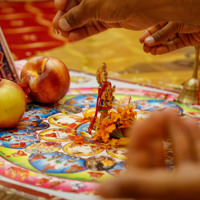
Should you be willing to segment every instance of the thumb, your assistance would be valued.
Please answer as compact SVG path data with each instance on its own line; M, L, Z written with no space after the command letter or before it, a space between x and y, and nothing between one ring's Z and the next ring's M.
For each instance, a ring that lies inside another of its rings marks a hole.
M162 44L164 42L165 42L177 33L179 29L179 27L177 23L169 22L168 24L159 30L157 31L153 34L145 39L144 42L147 46L154 46Z
M82 1L79 5L76 6L71 9L60 18L59 22L59 26L62 31L67 31L80 27L84 25L95 16L96 8L94 1L95 0L91 1L88 0L86 3L86 1Z

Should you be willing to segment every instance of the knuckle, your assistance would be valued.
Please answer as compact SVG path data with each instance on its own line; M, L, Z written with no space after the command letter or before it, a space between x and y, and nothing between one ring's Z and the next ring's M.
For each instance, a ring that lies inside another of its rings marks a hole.
M180 23L172 23L171 26L171 30L175 33L176 32L180 32L183 27L182 26Z
M161 30L161 28L160 24L156 24L155 27L155 28L159 30L160 28Z
M190 35L190 39L192 46L200 45L199 44L199 40L192 34Z
M76 15L73 9L72 11L68 13L67 18L67 20L71 27L76 26L77 22Z
M174 23L174 29L178 32L183 32L185 28L185 24L183 23Z
M88 13L87 13L89 10L88 6L88 2L84 0L80 3L80 4L70 11L67 16L67 20L71 27L77 27L81 26L84 21L85 20L86 20Z
M199 46L200 42L200 32L192 34L195 41Z
M159 40L165 37L166 33L165 35L165 31L163 31L162 29L158 31L154 34L154 39L157 40Z

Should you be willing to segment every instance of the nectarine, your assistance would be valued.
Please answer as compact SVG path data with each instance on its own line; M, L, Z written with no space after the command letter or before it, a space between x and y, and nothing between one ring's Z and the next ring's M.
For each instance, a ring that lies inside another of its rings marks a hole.
M26 85L30 88L30 92L29 96L35 101L42 103L54 103L58 101L62 98L64 97L68 90L70 85L70 78L68 70L64 63L59 60L60 59L49 57L35 57L31 59L27 62L27 63L23 68L21 74L21 78L22 84Z

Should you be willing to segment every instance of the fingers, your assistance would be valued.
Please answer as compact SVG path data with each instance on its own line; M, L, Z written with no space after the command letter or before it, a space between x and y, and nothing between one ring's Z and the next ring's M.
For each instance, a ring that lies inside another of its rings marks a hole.
M200 27L188 25L186 24L169 22L168 24L159 24L146 30L143 34L140 39L141 42L144 43L143 49L146 53L150 53L153 55L160 55L164 54L189 46L196 46L200 45Z
M170 37L174 35L177 33L189 34L192 33L199 33L200 29L200 27L182 23L167 22L163 22L163 23L158 24L148 29L141 35L140 40L141 44L142 43L146 42L144 43L148 46L154 46L160 44L164 41L166 41L169 39L173 39ZM197 34L197 37L195 38L198 42L200 39L200 38ZM154 41L154 45L153 43Z
M119 11L120 10L115 10L112 6L111 8L110 2L102 3L102 1L94 0L86 0L88 1L83 1L78 5L72 8L65 14L60 18L59 22L59 26L62 31L70 31L84 26L90 22L99 21L101 21L101 24L107 24L108 27L104 26L107 28L114 27L121 27L120 22L125 20L126 19L126 15L120 16L119 17L120 13ZM119 12L117 15L116 14L116 12L118 13ZM116 15L116 16L112 16L114 15Z
M64 13L63 11L58 11L55 17L54 18L52 23L56 33L62 34L61 35L69 40L69 32L65 32L61 31L60 30L58 23L58 22L60 18Z
M169 127L169 132L172 143L174 154L175 165L178 166L179 166L184 163L189 162L197 162L197 152L195 148L195 142L197 135L194 131L198 132L197 126L190 120L188 119L180 119L176 118L178 117L172 116L170 120Z
M190 142L191 152L191 156L193 161L197 162L198 161L199 163L200 159L200 131L199 127L197 123L194 119L190 118L189 118L185 120L184 121L184 126L188 134L188 141Z
M92 8L92 5L95 3L88 1L83 1L78 5L76 6L71 9L65 14L60 18L59 22L59 26L62 31L70 31L70 30L78 28L83 26L84 25L94 17L96 9Z
M100 195L101 195L106 198L164 198L164 199L170 196L171 195L170 191L173 186L173 181L168 173L163 173L165 172L161 170L157 170L157 171L146 172L138 171L134 171L130 172L122 177L112 180L105 182L102 184L100 189L99 190Z
M127 198L136 198L140 199L142 198L147 199L178 200L182 200L199 199L200 193L199 187L200 179L199 166L188 166L184 168L175 174L171 173L171 174L167 173L162 170L157 170L153 171L153 170L147 172L141 171L134 171L130 172L122 177L112 180L104 182L99 189L99 194L106 198L118 198L122 199Z
M55 0L55 6L58 10L58 11L53 20L53 25L55 29L60 29L59 25L59 21L62 16L68 11L74 7L78 5L81 0Z
M153 55L158 55L168 53L177 49L185 46L185 45L180 38L178 42L177 37L173 37L176 33L179 27L177 23L174 23L170 22L168 23L165 22L158 24L146 30L142 35L139 42L144 43L143 49L146 53L150 53ZM170 38L174 38L171 41L166 43Z
M145 134L146 134L150 133L148 131L148 125L146 124L147 126L144 126L145 123L144 122L140 123L140 121L138 124L134 125L134 127L131 131L130 135L129 150L128 154L127 167L128 169L137 168L147 168L151 166L151 162L150 157L148 150L148 145L142 142L146 141L144 140L146 139Z
M102 32L107 29L107 28L100 23L101 22L96 21L92 21L90 22L89 22L84 26L80 28L70 31L68 36L69 40L73 42L81 40L90 36L92 36L99 33L100 32Z
M152 27L151 27L144 31L140 38L140 42L143 43L144 43L145 39L150 36L152 35L164 27L168 22L164 22L160 23Z
M185 42L181 37L177 37L179 38L173 38L175 39L171 40L164 44L159 45L154 47L150 47L146 45L143 46L143 50L147 53L151 53L153 55L160 55L168 53L185 47L190 45ZM188 43L192 44L189 42L188 42Z
M58 11L55 16L52 22L54 29L59 30L57 29L61 29L59 27L59 23L58 25L60 17L64 15L66 13L63 11Z
M67 12L68 11L72 8L78 5L82 0L54 0L55 6L57 9L58 10Z
M170 120L169 128L169 132L172 143L174 154L175 165L178 165L184 161L189 161L191 158L190 149L190 145L188 141L188 139L185 133L185 131L182 125L182 122L181 124L179 119L178 121L178 118L172 116L172 117Z
M106 198L144 198L167 199L198 199L199 195L199 180L200 174L198 165L183 165L187 167L183 168L175 173L168 174L168 173L161 169L151 170L143 170L140 168L133 168L127 172L124 176L104 183L99 190L101 195ZM134 126L131 136L130 141L132 144L129 148L137 152L140 149L145 149L151 140L148 139L163 133L157 131L157 128L164 123L166 125L162 127L166 129L165 135L169 132L173 145L176 163L180 164L187 162L195 161L198 156L199 156L197 151L196 158L194 151L200 148L200 133L199 129L193 120L189 119L185 120L178 118L177 112L168 111L158 114L160 115L155 114L146 121L145 122L141 122ZM158 120L157 127L155 127L155 120ZM151 158L155 155L152 153Z
M160 113L160 112L152 114L152 116L148 119L138 123L134 125L131 131L130 136L129 150L128 161L128 168L143 168L160 167L164 167L164 157L163 140L165 135L166 125L166 120L168 116L168 111Z
M93 35L97 34L99 32L94 28L96 27L91 27L88 31L88 27L86 26L79 28L69 32L69 40L73 42L78 41Z
M162 44L164 42L165 42L175 34L178 32L178 27L179 29L178 23L174 23L170 22L169 23L163 26L162 28L155 32L151 35L149 37L145 38L144 43L148 46L154 46Z
M106 30L107 29L104 25L104 24L98 21L89 21L85 26L75 29L71 31L60 31L62 36L67 37L69 41L74 42L74 41L78 41L93 35L97 34ZM66 13L63 11L58 11L56 15L53 20L53 25L55 30L60 30L59 23L58 25L60 17L64 15Z
M64 35L64 33L69 36L69 40L74 41L80 40L98 33L103 31L107 29L108 28L113 27L111 28L117 27L117 28L121 27L119 22L123 20L122 19L114 18L112 12L114 12L113 10L109 12L107 12L108 9L110 5L110 3L106 3L104 4L100 2L102 1L90 0L85 1L79 0L66 0L60 5L61 2L58 0L56 0L56 4L58 9L64 9L64 11L62 11L58 12L53 21L54 26L55 28L60 30L62 35ZM105 22L110 22L108 23Z

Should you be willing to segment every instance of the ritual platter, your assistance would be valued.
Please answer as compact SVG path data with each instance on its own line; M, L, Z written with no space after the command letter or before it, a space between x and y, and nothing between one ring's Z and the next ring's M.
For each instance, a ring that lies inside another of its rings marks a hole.
M36 104L29 104L25 113L21 121L16 128L10 129L0 129L0 169L1 181L19 192L22 191L28 195L33 199L39 199L39 196L45 199L84 199L95 198L99 184L104 180L119 176L124 174L127 154L127 149L122 146L111 146L106 143L95 141L87 132L90 123L84 117L85 113L94 112L97 98L97 88L76 88L70 90L68 94L59 103L55 105L44 106ZM174 108L183 116L193 116L198 122L200 119L200 109L183 105L174 101L177 95L172 93L168 93L149 90L141 90L126 88L121 88L117 87L115 94L115 102L121 105L126 105L131 95L132 103L134 104L138 119L147 118L152 111ZM171 148L166 144L166 167L170 169L173 164ZM80 144L75 144L75 139L78 134L84 137L84 143Z

